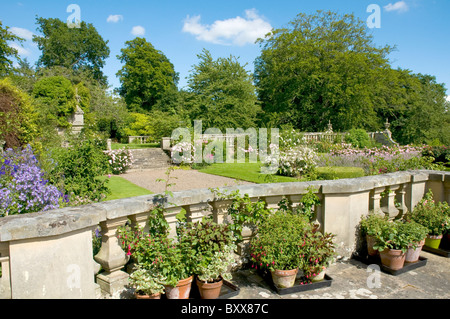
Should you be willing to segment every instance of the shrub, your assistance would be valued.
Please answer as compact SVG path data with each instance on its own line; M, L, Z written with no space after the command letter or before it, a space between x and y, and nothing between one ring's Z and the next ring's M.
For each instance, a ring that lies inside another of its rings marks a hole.
M441 235L446 231L450 229L450 208L447 202L436 202L433 198L433 194L431 190L429 190L422 200L417 204L413 211L407 214L406 217L407 220L413 221L427 228L430 235Z
M372 147L373 143L366 131L363 129L351 129L345 137L344 139L346 143L348 143L352 144L352 146L359 148Z
M253 263L252 267L271 270L288 270L297 268L302 266L303 260L301 257L305 240L305 234L310 231L312 227L307 218L303 216L280 212L276 212L269 217L259 226L257 235L252 239L250 247L251 255L251 259Z
M108 162L113 174L117 174L116 175L125 173L131 166L133 162L133 155L131 151L131 150L125 148L121 148L123 149L103 151L108 157Z
M30 146L20 150L16 150L8 149L5 153L0 156L0 216L3 216L44 211L58 208L63 202L67 200L59 190L54 186L49 184L44 177L44 173L39 166L39 164Z
M422 156L430 157L434 158L435 162L440 163L444 163L442 164L448 165L450 161L450 147L446 146L427 146L423 149L422 154Z
M70 145L66 148L60 148L54 149L50 156L53 161L53 165L50 169L49 174L49 180L55 185L64 190L69 197L70 205L80 205L103 200L110 191L107 186L108 179L101 179L100 177L108 172L108 159L97 141L93 138L80 136L72 141Z

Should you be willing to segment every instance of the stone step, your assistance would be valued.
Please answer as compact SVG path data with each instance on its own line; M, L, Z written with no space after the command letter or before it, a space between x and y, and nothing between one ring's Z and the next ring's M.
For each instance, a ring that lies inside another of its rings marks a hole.
M129 169L134 170L150 169L161 168L166 168L170 166L171 161L169 156L162 150L158 148L150 148L146 149L135 149L131 150L133 157L134 161L132 167Z

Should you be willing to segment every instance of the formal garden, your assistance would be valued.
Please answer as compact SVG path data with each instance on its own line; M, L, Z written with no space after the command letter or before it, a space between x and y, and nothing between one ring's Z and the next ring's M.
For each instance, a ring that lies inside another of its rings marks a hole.
M192 132L195 120L202 120L205 127L219 129L279 128L279 143L269 143L262 153L262 139L255 144L246 139L241 146L235 138L230 161L229 146L222 141L202 139L199 151L195 138L181 145L175 138L166 154L172 159L182 156L182 161L173 161L167 173L166 191L151 198L160 203L145 214L146 228L138 226L138 213L123 214L121 222L131 215L135 219L109 229L106 219L97 221L106 229L93 231L93 253L106 277L118 269L109 269L107 247L116 236L137 298L154 295L176 298L183 292L171 290L183 279L200 287L209 284L229 284L237 253L248 257L246 266L256 270L281 292L292 287L297 278L298 286L327 281L325 270L336 257L335 234L323 230L317 211L323 200L312 187L303 192L296 204L287 198L277 198L276 209L261 199L237 192L225 193L209 190L229 205L223 210L224 222L218 223L219 215L209 216L193 214L201 202L170 207L180 209L175 215L167 210L173 195L168 181L172 169L195 170L208 176L217 175L269 187L273 193L279 183L323 182L375 177L412 171L444 173L450 171L450 120L445 87L432 76L392 68L387 57L392 47L375 47L370 33L360 33L352 40L327 28L329 23L341 23L348 34L365 25L353 16L319 12L310 16L299 14L288 29L277 30L259 41L262 53L255 61L255 72L251 73L234 57L214 59L208 50L201 51L188 79L188 89L178 89L178 74L167 57L144 38L136 38L127 42L118 57L123 66L117 73L122 85L112 93L101 68L110 52L107 44L92 24L81 23L81 32L76 32L57 19L36 18L37 29L44 35L33 38L42 53L35 67L20 58L17 51L8 46L6 41L21 40L0 23L0 125L0 216L4 223L14 222L16 215L40 216L46 212L81 212L86 207L113 207L131 202L134 197L153 194L154 190L141 188L120 176L133 169L133 150L160 148L162 138L171 136L176 128L182 127ZM446 244L450 226L450 210L445 200L438 201L430 191L405 215L405 186L410 181L384 186L383 191L365 189L374 209L380 206L380 201L389 201L387 213L378 211L361 220L361 235L375 242L361 258L378 258L390 248L406 256L408 248L422 247L421 242L435 250L448 248L430 241L443 238ZM129 137L146 136L146 143L128 143ZM394 272L419 259L408 260L399 266L385 266ZM55 50L55 43L64 43L70 55ZM388 144L375 140L371 132L387 136ZM306 138L313 132L329 137L321 139ZM83 126L79 129L76 114L84 114ZM200 291L200 298L215 298L219 296ZM297 44L287 40L294 35L300 39ZM193 161L200 150L201 161ZM14 67L11 58L19 61Z

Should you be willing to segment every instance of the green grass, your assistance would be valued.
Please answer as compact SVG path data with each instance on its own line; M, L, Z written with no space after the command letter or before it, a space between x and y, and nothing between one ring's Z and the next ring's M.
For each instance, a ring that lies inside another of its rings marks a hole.
M145 195L154 194L148 190L138 186L119 176L111 176L108 183L108 187L111 191L111 194L107 196L106 200L111 200L125 198L140 196ZM103 179L108 179L108 177L100 177Z
M261 174L260 170L262 163L258 162L259 163L216 163L197 170L200 172L242 180L255 183L270 183L293 182L305 181L305 179L298 179L293 177L289 177L276 175ZM326 180L360 177L364 176L364 171L362 168L354 167L318 167L317 171L319 179Z
M266 174L260 174L260 169L262 164L259 162L257 163L215 163L203 168L197 170L201 172L216 175L232 178L239 180L249 181L255 183L269 183L292 182L300 181L297 178L274 175Z
M112 143L111 145L111 149L114 150L115 150L127 147L127 148L132 149L154 148L156 148L160 147L160 143L154 143L136 144L118 143Z

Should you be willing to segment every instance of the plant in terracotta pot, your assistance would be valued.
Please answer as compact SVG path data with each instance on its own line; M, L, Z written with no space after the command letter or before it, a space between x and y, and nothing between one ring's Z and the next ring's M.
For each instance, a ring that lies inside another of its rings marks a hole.
M328 233L323 234L320 232L311 232L306 234L304 245L304 252L302 256L304 260L303 267L304 276L310 281L315 282L323 280L326 269L336 256L334 240L335 236L334 234Z
M193 279L193 256L192 251L189 246L183 245L176 241L175 239L166 237L160 237L160 248L152 264L152 268L162 276L165 278L164 282L167 299L188 299L191 290L191 286Z
M425 245L435 249L439 248L440 243L444 233L450 228L450 220L449 205L445 202L435 202L431 189L411 212L406 215L406 220L411 220L428 228L429 232L425 241Z
M413 221L404 221L402 225L403 231L409 239L410 244L409 244L407 252L406 251L405 261L410 263L419 261L420 253L425 242L425 239L428 233L428 229L425 227Z
M404 228L401 221L389 221L381 227L380 233L376 236L376 243L374 248L380 252L381 264L393 270L398 270L403 268L407 250L411 243L408 235L404 232Z
M378 255L378 251L373 248L376 242L376 238L379 234L383 225L385 225L388 221L387 216L379 214L370 213L366 216L363 216L361 220L360 225L361 235L366 238L367 246L367 252L369 256L374 256Z
M191 252L193 267L193 273L197 275L196 280L202 299L214 299L218 297L224 280L231 280L230 268L235 261L234 252L236 248L233 233L229 226L224 224L218 224L207 218L200 221L188 223L184 227L179 230L179 237L180 245L187 247Z
M161 295L165 290L164 284L165 280L160 273L156 272L153 268L148 269L141 265L137 265L135 270L130 274L129 278L129 282L131 286L135 288L135 295L137 299L160 299Z
M251 253L252 267L263 270L270 271L274 284L280 288L288 288L293 286L299 267L302 267L303 260L301 256L303 251L303 246L305 234L312 231L312 226L307 218L303 216L282 212L277 212L269 216L266 221L259 226L257 234L252 240L250 247Z

